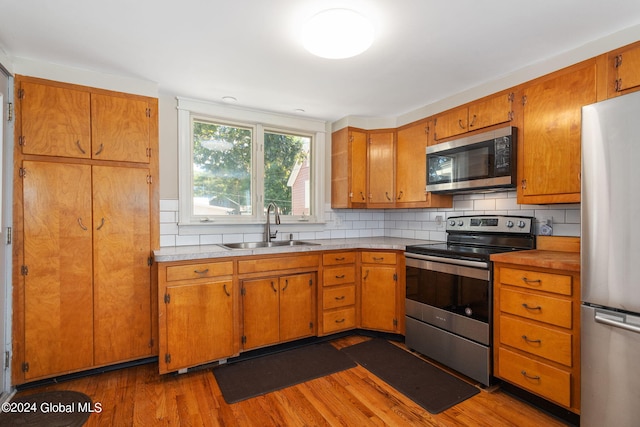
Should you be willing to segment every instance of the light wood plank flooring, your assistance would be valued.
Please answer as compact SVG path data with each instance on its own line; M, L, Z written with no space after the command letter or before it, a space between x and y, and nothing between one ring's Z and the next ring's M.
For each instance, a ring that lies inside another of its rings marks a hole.
M47 390L71 390L83 392L102 405L102 412L91 415L85 426L343 426L482 426L493 427L500 426L535 427L564 426L561 422L499 390L483 390L475 396L437 415L430 414L360 366L269 394L230 405L225 402L210 368L179 375L157 375L157 364L153 363L22 391L19 396ZM368 338L353 336L333 341L336 348L354 344Z

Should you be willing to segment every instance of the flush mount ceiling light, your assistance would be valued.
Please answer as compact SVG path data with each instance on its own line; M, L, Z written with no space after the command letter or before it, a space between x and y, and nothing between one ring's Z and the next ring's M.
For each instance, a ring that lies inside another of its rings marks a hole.
M352 57L362 53L370 47L374 38L373 25L365 17L350 9L329 9L314 15L310 20L306 22L301 32L303 45L310 53L324 58L335 59L340 59Z

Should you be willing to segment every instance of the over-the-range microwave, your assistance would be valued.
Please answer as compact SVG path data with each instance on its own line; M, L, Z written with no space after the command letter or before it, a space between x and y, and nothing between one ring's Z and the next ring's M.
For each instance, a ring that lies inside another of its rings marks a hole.
M510 126L430 146L426 148L427 178L426 191L438 193L451 193L493 191L515 188L517 179L516 156L516 142L517 128Z

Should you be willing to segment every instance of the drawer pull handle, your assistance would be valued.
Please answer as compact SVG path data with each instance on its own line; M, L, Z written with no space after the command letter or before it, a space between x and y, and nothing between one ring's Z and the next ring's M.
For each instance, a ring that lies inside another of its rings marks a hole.
M528 343L534 343L541 344L541 340L539 339L535 340L529 339L526 335L522 335L522 338Z
M536 375L536 376L529 375L525 370L522 370L521 373L524 377L528 379L533 380L539 381L541 378L541 377Z
M335 297L335 300L344 300L345 298L344 294L343 296L337 297Z
M336 320L335 319L335 323L344 323L345 321L345 320L343 317L342 319Z
M522 305L525 309L530 310L540 310L543 308L540 306L532 307L530 306L526 303L522 303Z
M336 279L340 279L345 278L345 277L344 273L343 275L336 275L335 277Z
M207 269L201 270L194 270L194 273L199 274L205 274L209 272L209 271L208 267Z
M345 259L345 257L335 257L335 260L338 261L344 261Z
M530 285L535 284L539 285L541 284L541 280L540 279L534 280L529 279L526 277L522 277L522 281L526 284Z
M384 257L373 257L373 260L377 262L379 261L383 261L384 259Z

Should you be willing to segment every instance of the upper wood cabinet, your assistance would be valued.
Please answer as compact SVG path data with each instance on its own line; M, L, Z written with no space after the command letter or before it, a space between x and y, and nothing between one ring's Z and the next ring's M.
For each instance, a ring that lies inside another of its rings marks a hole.
M434 140L438 141L468 132L511 121L513 119L512 106L514 95L512 91L506 91L473 102L461 107L456 108L437 115L434 120Z
M91 158L91 135L90 92L28 81L23 81L20 86L18 93L21 111L21 125L16 130L19 136L18 141L24 154L35 154L64 157Z
M451 207L454 199L449 195L439 195L426 192L426 147L433 144L432 137L432 120L423 120L397 130L396 153L396 193L396 207L402 208L421 207Z
M366 206L367 198L367 131L351 128L344 128L332 133L332 140L331 201L332 208L361 208Z
M518 203L536 204L580 202L581 142L581 107L596 101L596 61L588 61L536 81L524 88L521 99L523 103L522 126L518 143L518 175L521 181L518 187Z
M149 163L151 155L152 114L156 112L148 98L134 95L107 92L73 85L59 84L38 79L22 78L18 90L21 112L21 124L16 131L19 137L18 142L24 154L118 161Z
M609 97L621 95L630 92L640 89L640 42L638 42L608 53L608 72L609 78L608 91Z
M394 206L395 202L395 131L374 131L369 133L368 138L367 182L368 184L368 207L381 208Z

